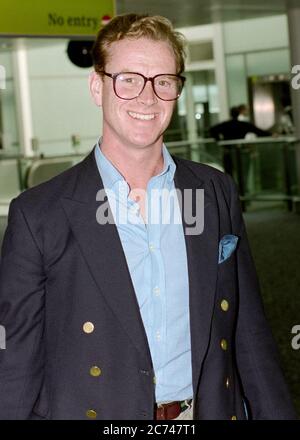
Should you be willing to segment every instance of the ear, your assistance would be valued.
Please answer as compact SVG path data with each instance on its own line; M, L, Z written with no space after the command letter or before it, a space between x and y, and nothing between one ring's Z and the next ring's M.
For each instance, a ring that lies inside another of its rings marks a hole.
M97 72L94 71L90 73L89 78L89 87L92 98L94 102L97 106L101 106L102 104L102 93L103 81L102 79Z

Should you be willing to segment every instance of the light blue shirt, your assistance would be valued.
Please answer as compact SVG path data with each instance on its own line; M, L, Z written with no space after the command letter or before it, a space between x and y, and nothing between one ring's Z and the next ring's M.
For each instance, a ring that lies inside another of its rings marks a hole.
M147 186L148 221L145 223L139 211L139 205L135 201L128 197L130 191L129 186L123 177L110 161L106 158L97 143L95 150L95 156L98 167L118 231L134 287L149 345L156 379L155 393L157 402L164 402L178 400L183 400L193 397L192 380L191 353L189 308L189 287L186 249L183 229L177 196L171 197L169 191L175 191L174 178L176 166L166 147L163 146L164 167L161 173L151 178ZM164 197L157 197L165 191ZM169 217L171 221L167 225ZM127 217L128 221L123 220Z

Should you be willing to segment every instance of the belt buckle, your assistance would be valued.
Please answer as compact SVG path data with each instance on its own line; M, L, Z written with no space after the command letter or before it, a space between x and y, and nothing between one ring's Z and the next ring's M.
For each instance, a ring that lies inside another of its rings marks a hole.
M184 410L190 409L192 405L191 406L192 402L192 399L187 399L185 400L180 402L181 412L186 411Z
M186 409L190 407L187 400L183 401L172 401L172 402L156 404L157 409L156 410L156 419L159 420L170 420L174 419L179 416L179 414L185 410ZM183 404L187 404L185 408L183 408Z

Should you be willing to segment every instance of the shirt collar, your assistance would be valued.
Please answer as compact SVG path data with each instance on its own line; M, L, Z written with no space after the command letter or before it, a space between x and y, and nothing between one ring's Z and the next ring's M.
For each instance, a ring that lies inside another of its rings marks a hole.
M168 177L170 181L173 181L175 172L176 170L176 165L174 161L165 144L163 144L162 152L163 152L164 165L163 170L159 175L162 175L166 173L168 174Z
M119 181L124 181L125 179L117 169L111 162L103 153L101 149L101 137L97 143L95 147L95 157L98 169L102 179L104 187L110 189Z
M101 142L102 138L99 139L95 147L95 157L98 169L102 179L104 187L111 189L117 182L121 181L125 181L124 177L112 163L103 153L101 149ZM164 164L162 172L156 177L166 174L168 175L168 180L173 181L176 168L176 165L164 143L162 148Z

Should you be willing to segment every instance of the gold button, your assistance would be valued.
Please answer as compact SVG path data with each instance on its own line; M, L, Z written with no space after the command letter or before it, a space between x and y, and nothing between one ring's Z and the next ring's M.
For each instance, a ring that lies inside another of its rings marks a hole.
M83 325L83 331L88 334L92 333L94 330L94 324L91 322L85 322Z
M93 366L92 368L91 366L90 373L92 376L97 377L101 375L101 369L97 366Z
M226 388L229 388L230 382L228 376L226 379Z
M89 409L86 413L86 416L91 419L95 419L97 416L97 415L96 411L90 409L90 411Z
M237 417L235 415L231 417L231 420L237 420Z
M226 339L222 339L221 342L221 347L224 351L227 350L227 343Z
M221 302L221 308L224 312L228 311L229 307L229 304L227 300L223 299Z

